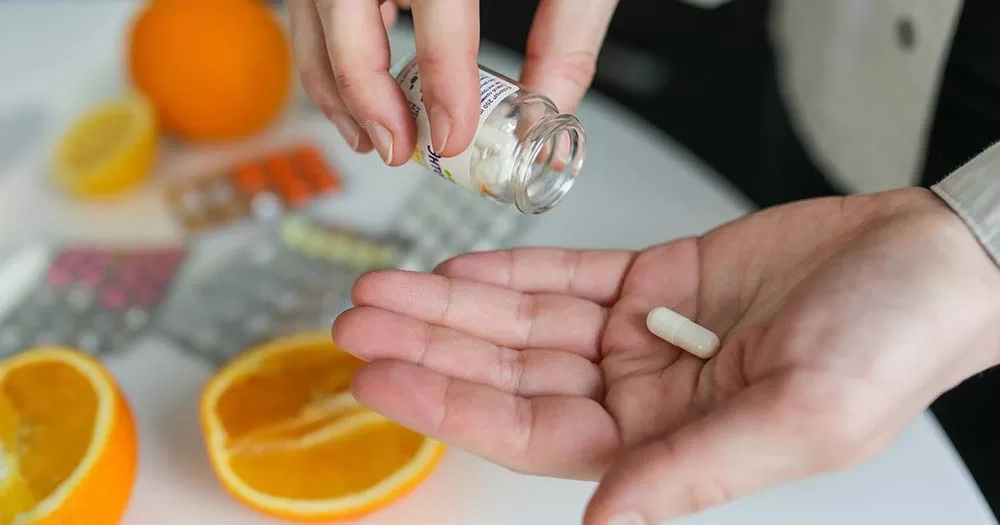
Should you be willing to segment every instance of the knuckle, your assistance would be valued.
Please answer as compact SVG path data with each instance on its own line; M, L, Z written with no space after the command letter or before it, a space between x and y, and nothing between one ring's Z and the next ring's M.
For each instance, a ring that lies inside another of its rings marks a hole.
M589 51L575 51L558 55L554 57L544 57L536 56L531 58L544 61L550 74L563 78L583 90L589 88L595 76L597 67L597 54Z
M430 52L422 54L419 59L420 69L423 71L433 75L446 71L459 59L465 59L472 58L475 56L465 51L454 50L457 52L456 56L448 56L439 52Z
M338 71L335 77L335 84L339 93L345 98L358 98L363 92L365 84L363 77L352 70Z
M520 389L520 383L524 368L524 354L518 351L504 348L498 348L497 377L498 385L503 389L516 395Z
M445 388L442 405L443 407L435 423L432 425L435 431L443 435L451 435L462 428L457 422L461 419L456 417L455 411L456 401L456 395L454 392L454 381L449 381Z
M596 400L603 400L606 394L606 390L604 380L599 367L590 363L591 372L585 375L586 379L581 389L581 395Z
M577 294L577 276L582 265L583 261L583 257L582 252L575 250L567 250L564 254L564 266L566 269L566 279L565 288L568 294Z
M596 64L597 56L589 52L578 52L563 56L557 63L557 67L566 79L583 89L588 88L592 82L596 72Z
M443 291L443 295L440 299L441 305L440 312L437 318L439 322L446 322L451 318L455 297L455 289L454 282L450 279L444 279L445 286Z
M349 69L338 71L335 75L335 81L336 91L346 110L352 113L360 120L368 119L375 112L375 108L380 104L385 104L374 93L371 86L377 82L378 71L363 69L359 70L353 67Z
M475 50L465 49L450 49L447 53L437 52L427 52L418 57L420 69L422 73L422 84L426 92L432 93L436 87L455 82L455 72L466 71L464 64L476 65L477 55Z
M512 435L516 441L515 445L512 449L520 452L519 456L525 458L531 458L532 441L534 418L534 411L532 403L530 400L518 397L514 402L511 425L512 425Z
M420 346L413 358L413 363L424 367L430 349L435 346L442 338L442 328L435 325L424 324L424 336Z
M535 320L539 307L539 301L538 296L523 293L517 307L516 318L516 322L518 326L522 327L522 334L521 336L522 346L526 348L531 346L533 336Z
M517 282L518 269L525 267L523 256L526 253L520 249L515 249L504 252L504 257L506 261L503 267L505 276L504 278L505 286L509 288L514 287Z
M539 458L532 456L532 430L534 422L534 414L531 401L523 398L517 398L511 408L510 419L502 435L506 437L497 442L493 454L487 455L489 459L503 468L511 472L524 475L535 475L545 470L544 466L540 465Z

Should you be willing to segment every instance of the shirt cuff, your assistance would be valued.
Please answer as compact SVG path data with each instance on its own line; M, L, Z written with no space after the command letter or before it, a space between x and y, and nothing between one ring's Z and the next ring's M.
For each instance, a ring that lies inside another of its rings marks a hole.
M996 263L1000 266L1000 142L988 149L938 183L932 186L931 190L944 200L965 223L975 235Z

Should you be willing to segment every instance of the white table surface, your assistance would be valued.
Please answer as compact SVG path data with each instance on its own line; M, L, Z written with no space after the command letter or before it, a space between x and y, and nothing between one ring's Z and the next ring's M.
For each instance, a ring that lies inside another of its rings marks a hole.
M0 116L36 106L45 113L41 133L23 137L22 155L0 160L0 243L67 237L138 241L172 239L177 235L152 187L135 197L102 207L74 202L54 195L44 182L41 160L61 126L82 106L114 92L120 84L120 31L136 1L0 1ZM699 163L657 131L601 97L591 95L578 112L588 132L588 160L580 181L568 198L527 235L523 244L583 247L639 247L683 235L701 232L747 211L750 206ZM990 525L997 524L953 449L930 415L920 417L887 452L861 467L792 484L677 522L691 525L760 524L774 525L893 524L937 524ZM197 395L212 370L164 342L147 338L125 355L108 360L137 413L141 443L139 479L124 525L240 523L246 525L277 524L233 502L214 480L204 453L197 418ZM454 449L431 479L404 501L362 522L367 524L540 525L577 523L594 485L514 474ZM238 150L298 136L332 139L329 154L345 173L348 191L331 201L327 215L367 229L381 229L403 198L425 174L419 168L385 169L374 155L363 157L348 152L331 127L314 114L294 110L280 128L248 145L192 150L168 146L157 181L195 169L198 164ZM518 58L484 45L483 61L504 72L517 73ZM409 33L404 27L393 34L393 41L408 44Z

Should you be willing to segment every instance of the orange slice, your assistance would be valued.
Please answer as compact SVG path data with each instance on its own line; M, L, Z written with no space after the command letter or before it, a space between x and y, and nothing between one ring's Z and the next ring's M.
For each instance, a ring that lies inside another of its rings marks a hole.
M303 521L343 521L363 517L400 499L428 477L443 457L444 445L401 426L357 403L348 391L354 372L365 363L336 348L326 332L284 338L250 350L223 367L207 384L201 399L201 416L209 457L219 481L231 494L257 511L285 519Z
M60 525L70 523L86 523L90 525L113 525L119 522L128 504L135 478L137 459L137 441L131 410L114 380L98 361L76 350L54 347L31 350L5 360L0 365L0 473L0 524Z
M144 97L136 94L94 106L74 122L56 146L52 161L55 183L70 194L91 197L105 196L122 192L139 184L151 173L156 156L158 135L155 110Z

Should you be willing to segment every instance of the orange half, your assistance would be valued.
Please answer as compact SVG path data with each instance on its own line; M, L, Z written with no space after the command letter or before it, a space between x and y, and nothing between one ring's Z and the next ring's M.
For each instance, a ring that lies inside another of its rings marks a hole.
M90 525L113 525L119 522L128 504L135 478L137 459L137 441L132 414L116 383L100 362L81 352L64 348L53 347L31 350L0 362L0 446L3 452L0 467L0 524L60 525L70 523L86 523Z
M255 347L231 362L210 379L202 395L201 416L208 453L218 479L231 494L252 508L272 516L301 521L336 521L358 519L392 503L411 491L430 475L444 455L444 445L391 421L356 402L349 392L351 378L364 363L337 348L326 334L304 334Z

